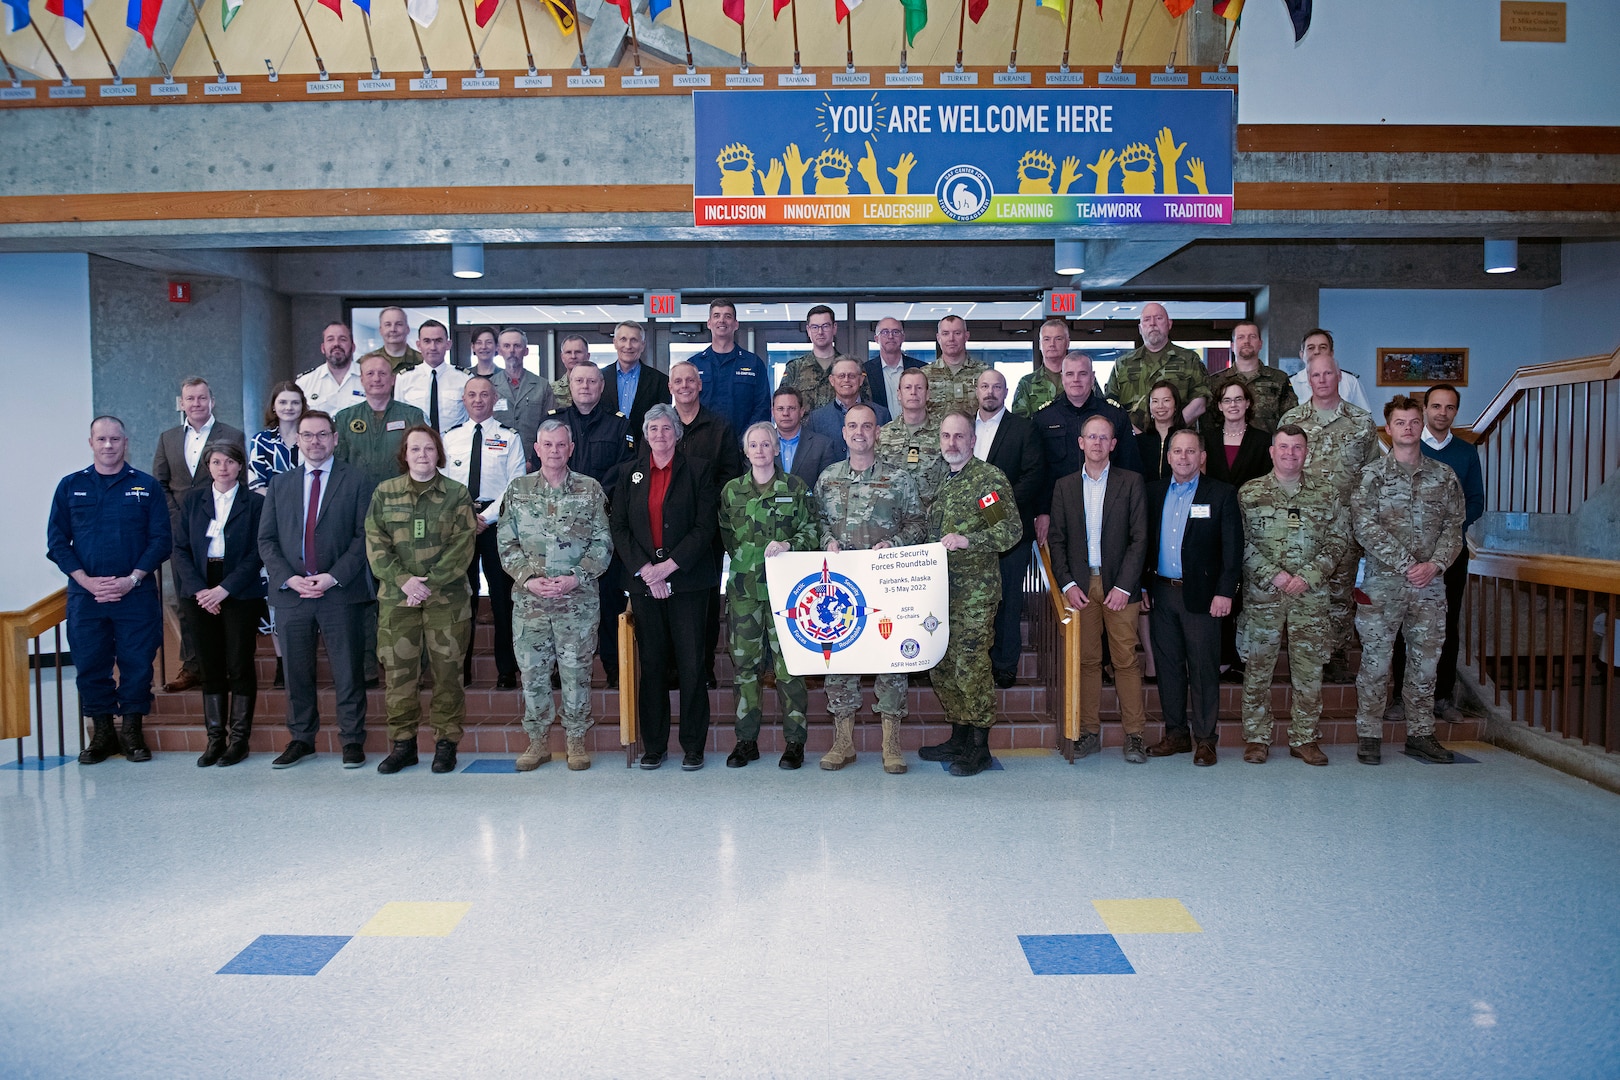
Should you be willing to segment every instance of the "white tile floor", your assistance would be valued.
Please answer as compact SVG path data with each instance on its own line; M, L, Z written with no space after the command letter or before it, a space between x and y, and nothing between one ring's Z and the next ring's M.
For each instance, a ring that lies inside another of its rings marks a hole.
M1004 771L958 780L914 759L908 776L885 776L875 755L840 773L778 771L771 758L737 772L712 755L703 773L627 771L616 756L574 775L555 762L527 775L345 772L331 754L278 773L261 754L232 769L197 770L185 754L0 775L0 1077L842 1077L847 1076L1586 1077L1620 1072L1620 799L1504 752L1469 745L1478 765L1426 766L1392 753L1377 770L1356 765L1348 748L1330 748L1333 766L1314 770L1285 757L1254 768L1228 747L1216 769L1194 769L1188 756L1129 767L1114 752L1070 766L1055 757L1006 756ZM1117 936L1135 974L1035 976L1021 951L1019 934L1107 934L1093 899L1178 898L1202 932ZM354 937L314 976L215 974L261 935L353 935L389 901L467 901L467 914L443 937Z

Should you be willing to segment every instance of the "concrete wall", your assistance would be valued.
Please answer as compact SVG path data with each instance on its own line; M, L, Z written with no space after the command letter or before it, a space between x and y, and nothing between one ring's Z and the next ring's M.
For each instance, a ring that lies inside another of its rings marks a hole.
M240 286L241 304L242 360L242 411L249 424L243 429L250 434L262 423L270 386L295 376L291 337L291 303L285 295L244 281Z
M1620 242L1603 242L1566 242L1563 248L1563 272L1561 285L1544 291L1542 317L1542 357L1547 361L1610 353L1620 346Z
M1244 10L1236 56L1243 77L1238 116L1242 123L1561 125L1612 125L1620 122L1620 67L1613 64L1613 44L1620 39L1620 5L1610 0L1568 0L1566 43L1500 42L1500 5L1493 0L1359 0L1354 3L1316 3L1310 33L1296 46L1284 3L1249 3Z
M88 257L82 254L0 255L0 323L6 330L0 341L0 380L13 392L0 396L0 458L11 464L5 479L6 521L0 532L0 611L24 608L64 585L65 579L45 557L45 532L51 498L59 478L89 464L88 427L92 418L90 300Z

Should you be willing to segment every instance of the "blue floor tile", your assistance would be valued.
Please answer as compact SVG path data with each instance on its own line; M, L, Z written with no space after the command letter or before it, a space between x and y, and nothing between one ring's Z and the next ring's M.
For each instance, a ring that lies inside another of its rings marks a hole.
M1039 975L1136 974L1112 934L1089 934L1085 935L1018 935L1032 974Z
M464 773L516 773L516 758L481 758L470 761L460 772Z
M0 765L0 771L46 771L61 767L76 760L74 757L60 757L52 756L41 759L37 758L26 758L20 763L13 760Z
M992 755L991 763L984 771L1004 771L1002 763ZM940 763L943 770L948 774L952 762L946 761Z
M219 970L217 974L266 975L316 975L350 940L350 936L278 935L261 935Z

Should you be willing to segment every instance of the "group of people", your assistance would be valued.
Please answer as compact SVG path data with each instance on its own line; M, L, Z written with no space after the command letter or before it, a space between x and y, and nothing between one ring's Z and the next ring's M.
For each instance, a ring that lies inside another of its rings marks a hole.
M709 306L710 347L662 372L644 364L645 331L632 321L614 328L615 362L598 369L582 336L559 342L564 374L553 384L528 371L523 331L475 330L469 369L449 364L449 329L427 319L412 349L404 311L381 312L383 347L358 359L345 323L323 329L320 366L272 389L264 429L251 437L215 419L207 382L189 378L180 390L185 423L161 434L152 476L127 465L124 424L106 415L91 424L92 466L62 479L50 517L49 555L69 577L69 614L82 710L94 730L80 761L150 758L140 727L151 706L151 660L163 636L155 572L167 560L182 632L182 669L167 691L201 688L207 745L198 765L233 765L247 755L258 689L253 656L267 602L288 703L289 743L272 764L284 769L315 753L317 637L330 664L343 766L363 766L367 686L383 685L391 747L380 773L416 765L425 658L436 773L455 769L481 579L489 585L498 688L524 691L522 772L550 761L549 725L560 717L569 769L587 769L592 661L618 685L617 617L627 604L635 617L642 768L660 768L669 749L671 684L678 690L682 769L702 769L719 636L723 565L737 708L732 768L758 760L763 688L775 684L784 731L783 769L803 765L809 692L784 666L766 591L765 562L784 551L866 549L939 541L948 550L950 647L930 676L952 734L919 754L965 776L987 769L996 690L1016 680L1024 583L1035 542L1049 546L1054 575L1084 631L1081 756L1097 751L1105 633L1131 762L1185 752L1213 765L1221 666L1244 681L1245 760L1264 762L1271 739L1269 684L1285 637L1294 689L1290 752L1312 764L1327 764L1316 738L1322 676L1361 633L1357 757L1376 764L1392 664L1402 689L1409 751L1444 762L1432 717L1451 718L1457 608L1467 571L1461 530L1482 512L1483 488L1473 447L1449 434L1460 395L1447 385L1387 406L1388 456L1367 411L1348 402L1326 330L1305 339L1307 399L1261 359L1258 326L1235 326L1231 366L1210 376L1197 354L1173 344L1164 307L1145 306L1141 347L1119 359L1103 393L1061 319L1040 327L1040 365L1009 395L1005 376L969 357L967 323L950 315L937 326L937 359L906 356L901 323L881 319L871 360L838 354L835 313L819 305L807 314L808 352L790 361L773 390L768 364L739 345L735 305L718 299ZM825 677L835 741L819 765L833 771L854 761L860 677ZM878 674L874 689L886 772L906 772L898 728L907 715L907 675ZM1146 748L1137 625L1146 609L1166 728L1161 742Z

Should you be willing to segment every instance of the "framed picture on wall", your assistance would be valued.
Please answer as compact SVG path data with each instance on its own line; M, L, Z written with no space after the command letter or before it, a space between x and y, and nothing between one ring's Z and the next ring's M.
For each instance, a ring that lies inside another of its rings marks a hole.
M1418 386L1425 387L1442 382L1462 387L1468 383L1468 348L1378 348L1377 353L1377 386Z

